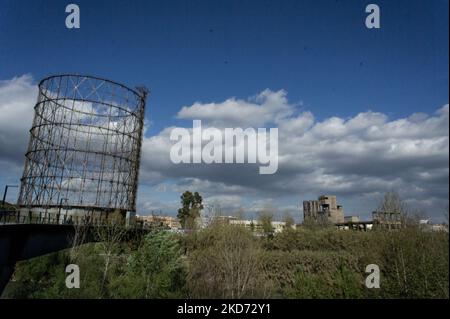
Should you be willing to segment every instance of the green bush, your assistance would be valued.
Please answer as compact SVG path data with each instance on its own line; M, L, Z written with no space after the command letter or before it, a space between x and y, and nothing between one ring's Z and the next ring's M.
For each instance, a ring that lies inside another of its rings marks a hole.
M161 231L159 232L152 232L145 237L141 246L129 256L126 264L125 271L116 278L112 283L110 287L112 297L123 298L181 298L186 296L184 291L186 274L182 260L181 247L175 235Z
M413 226L395 231L373 231L367 232L345 231L317 227L294 230L289 229L272 237L258 237L243 227L217 223L205 229L182 235L175 235L163 230L150 232L140 241L129 243L115 243L109 255L109 265L105 269L104 245L99 243L80 246L74 255L67 250L18 263L13 279L7 287L4 296L11 298L445 298L449 299L449 233L439 232L427 232ZM81 289L66 289L65 284L65 265L75 262L80 267ZM371 263L380 267L380 289L369 289L365 286L366 268Z

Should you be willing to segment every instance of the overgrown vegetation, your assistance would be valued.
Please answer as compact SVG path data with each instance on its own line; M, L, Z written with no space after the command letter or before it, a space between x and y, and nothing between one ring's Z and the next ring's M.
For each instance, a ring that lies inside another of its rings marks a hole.
M248 229L243 226L224 224L220 219L203 229L197 229L196 221L203 206L201 195L186 191L181 197L181 206L178 216L188 231L184 234L175 234L164 228L156 228L142 238L124 240L123 215L114 213L110 227L98 229L99 243L75 246L71 249L22 262L17 265L16 271L3 296L7 298L445 298L449 299L449 232L427 232L420 227L416 218L408 213L406 206L397 193L387 193L379 207L381 211L392 211L401 213L403 217L403 228L392 231L374 230L368 232L350 231L338 231L326 221L306 222L298 230L287 226L282 233L273 234L271 223L274 214L268 210L260 213L261 230ZM78 264L80 271L80 289L68 289L65 284L66 276L65 267L69 264ZM378 264L381 273L380 288L367 289L365 282L368 275L365 271L368 264ZM81 242L84 234L77 230L74 243ZM294 222L291 216L285 214L285 220L289 226Z
M116 242L109 246L101 243L80 246L76 255L67 250L19 263L13 279L7 287L3 297L12 298L449 298L449 233L439 232L425 232L412 225L398 231L376 231L366 232L338 231L331 228L315 228L289 229L273 236L259 237L243 227L216 223L205 229L181 235L162 230L155 230L136 242ZM78 289L68 289L65 285L65 266L71 263L79 264L82 286ZM365 267L369 264L378 264L381 271L380 289L368 289L365 285Z

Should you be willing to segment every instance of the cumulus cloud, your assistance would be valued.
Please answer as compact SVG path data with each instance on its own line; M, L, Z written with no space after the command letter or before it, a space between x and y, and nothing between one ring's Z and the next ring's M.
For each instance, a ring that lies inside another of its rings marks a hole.
M167 127L154 136L145 137L142 146L142 161L139 181L143 187L150 187L154 191L144 193L138 198L141 208L148 210L160 208L175 210L179 202L178 194L187 189L201 192L207 203L217 202L232 209L244 207L250 211L255 211L268 204L288 210L300 212L301 200L324 193L336 194L350 202L358 200L367 201L369 207L377 206L373 201L386 191L397 190L410 204L427 208L430 214L440 215L439 208L448 205L449 159L449 105L440 106L431 114L419 113L403 118L391 119L385 114L373 111L362 112L349 118L335 117L318 120L312 111L299 112L298 105L289 101L286 90L274 91L267 89L248 99L230 98L222 102L196 103L181 108L175 117L187 120L201 119L204 126L227 127L279 127L279 168L275 175L259 175L258 164L173 164L170 159L170 150L174 142L170 141L170 132L175 127ZM0 82L0 162L22 165L37 92L31 77L27 75ZM164 197L169 200L159 200L157 196ZM149 199L152 193L157 197Z
M426 204L432 199L437 206L448 204L449 148L449 105L444 105L431 114L413 114L407 118L391 119L386 115L378 112L366 111L349 118L333 117L318 121L312 112L295 113L296 106L288 102L286 92L265 90L249 101L232 98L220 103L196 103L182 108L176 117L186 119L201 119L207 126L228 127L270 127L275 126L279 128L279 170L275 175L261 176L253 165L235 165L218 164L214 165L188 164L171 165L168 155L172 144L168 139L170 129L163 130L159 135L147 139L144 146L161 152L150 157L144 157L144 164L149 171L156 169L160 177L177 178L182 187L202 190L211 196L224 191L227 187L238 188L226 196L260 196L264 198L276 198L282 196L297 196L299 203L302 194L313 194L332 193L343 196L373 198L391 190L399 191L407 201ZM197 182L186 185L193 177ZM153 161L157 157L160 161Z
M0 160L9 160L13 162L18 162L23 163L28 139L28 133L32 123L33 115L33 109L37 96L37 87L33 82L31 75L25 75L8 80L0 81Z
M203 104L198 102L190 106L183 106L181 110L177 113L177 118L182 119L196 119L204 121L205 124L217 127L252 127L256 128L261 127L267 123L276 123L294 113L294 106L289 104L287 98L287 91L281 90L276 92L266 89L257 95L247 100L232 98L220 103L209 103Z

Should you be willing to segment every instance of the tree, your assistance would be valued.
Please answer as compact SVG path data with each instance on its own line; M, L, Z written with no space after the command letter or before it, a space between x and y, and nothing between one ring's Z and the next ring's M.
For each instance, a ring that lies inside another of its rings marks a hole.
M213 219L215 218L223 215L222 208L219 202L215 201L210 205L207 205L209 217Z
M272 220L273 222L273 213L267 210L263 210L259 215L259 221L261 225L262 229L265 234L269 234L273 233Z
M445 209L444 214L445 222L444 224L448 226L449 224L449 209L448 205Z
M185 290L185 269L182 258L182 252L181 247L176 235L160 230L150 232L145 236L142 243L139 248L131 253L128 259L124 274L120 275L113 279L110 287L112 296L119 298L182 298L186 297Z
M404 215L407 213L407 207L405 202L403 201L398 193L394 191L391 191L386 193L378 208L380 211L385 212L396 212L401 214Z
M292 228L292 227L295 223L294 219L289 212L285 212L283 219L284 223L285 221L286 227L287 228Z
M385 193L384 197L380 204L378 208L379 211L384 212L392 213L396 213L400 214L400 217L402 225L406 225L417 224L411 216L408 217L408 209L406 204L397 192L393 191Z
M72 262L76 261L80 252L80 246L84 244L86 241L88 236L89 228L83 225L78 224L74 224L73 227L74 227L74 231L73 235L69 235L69 237L72 243L72 247L70 249L70 258Z
M192 193L190 191L186 191L180 196L181 200L182 208L179 209L177 216L183 228L193 229L195 221L200 215L200 212L204 207L202 203L202 197L198 192Z
M245 218L245 212L243 208L241 207L235 211L234 215L237 219L242 220L246 219Z
M107 275L110 267L112 259L116 252L118 252L120 244L126 234L125 222L125 218L119 210L115 210L108 218L108 222L104 225L96 227L95 234L99 242L99 245L102 251L102 254L104 258L104 263L102 279L101 284L101 290L106 294Z
M271 282L264 269L264 256L257 238L248 230L243 227L217 223L197 233L195 248L187 253L188 263L188 270L187 283L191 299L192 298L268 298Z

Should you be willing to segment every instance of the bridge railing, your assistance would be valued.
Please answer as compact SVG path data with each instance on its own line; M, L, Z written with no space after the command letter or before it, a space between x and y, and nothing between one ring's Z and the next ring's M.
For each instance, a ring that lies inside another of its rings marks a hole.
M0 210L0 225L17 224L40 224L63 225L86 226L108 226L113 224L117 224L117 220L115 220L106 216L84 215L70 215L46 212L46 213L25 212L17 210ZM133 227L131 228L143 229L148 228L141 223L134 223L126 227Z

